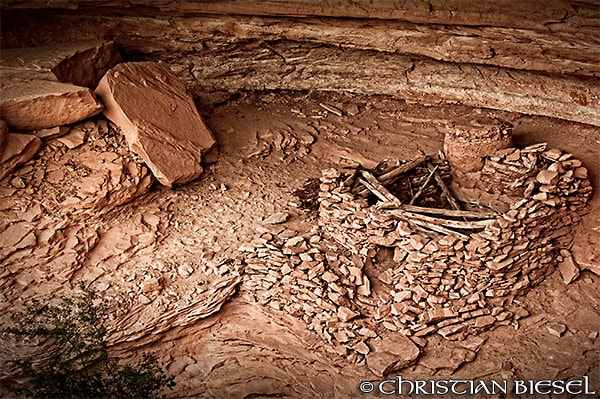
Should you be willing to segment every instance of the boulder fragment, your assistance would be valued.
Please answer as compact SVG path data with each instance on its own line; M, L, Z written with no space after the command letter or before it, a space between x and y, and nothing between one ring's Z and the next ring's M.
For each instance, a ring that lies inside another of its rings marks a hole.
M357 313L346 307L340 307L338 310L338 317L342 322L346 322L351 320L359 316L359 313Z
M82 130L73 129L72 131L65 135L58 138L57 140L65 145L70 149L75 148L85 143L86 139L86 132Z
M69 126L57 126L52 128L43 129L33 132L36 136L42 139L47 140L60 137L66 134L70 131L71 127Z
M15 78L5 78L0 84L0 88L3 94L0 100L0 114L2 118L9 126L18 131L34 131L72 123L82 120L99 113L103 108L88 88L63 83L37 79L31 80Z
M408 338L401 335L397 335L392 339L388 338L376 343L371 343L371 352L366 355L367 366L378 376L383 376L394 371L397 371L414 364L420 353L419 348Z
M563 261L558 264L558 268L561 275L565 284L569 284L575 280L576 280L579 275L579 268L568 251L564 250L561 250L561 254L564 258Z
M285 212L278 212L273 214L272 214L266 219L264 221L265 224L279 224L284 223L288 220L290 216L289 213Z
M37 137L33 135L9 133L7 133L2 153L0 159L0 179L2 179L13 170L22 164L30 160L40 149L42 145L42 141Z
M548 323L546 326L547 331L552 335L557 336L555 337L560 337L566 332L567 328L567 326L563 324L559 323Z
M551 171L546 169L540 171L536 177L536 179L539 183L547 185L552 185L557 183L558 181L558 177L559 173L555 171Z
M202 155L212 148L215 143L214 137L205 125L184 85L174 74L166 64L153 62L134 62L121 64L107 72L98 85L96 92L102 99L106 107L104 114L122 129L131 151L139 155L149 167L159 182L167 186L189 182L199 176L203 170L200 164Z
M580 179L587 179L588 177L588 173L587 168L583 167L579 167L574 170L573 176Z
M95 88L103 75L111 68L118 64L121 60L118 49L114 42L98 41L79 41L49 46L7 49L2 49L2 57L0 61L0 70L4 77L36 78L57 81L87 87L91 89Z

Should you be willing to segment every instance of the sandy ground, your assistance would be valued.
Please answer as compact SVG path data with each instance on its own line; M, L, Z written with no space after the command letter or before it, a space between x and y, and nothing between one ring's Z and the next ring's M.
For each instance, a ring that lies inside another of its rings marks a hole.
M389 98L320 93L247 93L214 106L199 107L221 148L218 163L208 166L199 180L172 190L155 185L149 194L107 212L91 211L70 220L61 238L51 244L57 254L74 247L78 255L71 259L73 266L66 272L53 255L24 254L22 264L34 265L46 275L34 275L24 266L0 275L4 310L25 299L71 289L79 278L93 282L114 305L113 353L126 357L142 350L152 350L176 378L176 387L167 397L232 398L286 397L303 398L378 397L358 392L362 380L379 381L364 364L351 362L339 350L309 330L302 319L257 303L242 289L244 274L238 261L243 255L238 248L266 230L282 235L282 227L302 233L316 224L316 213L300 208L295 191L302 188L306 180L319 177L323 169L360 163L366 165L385 159L413 159L419 150L432 155L442 148L446 123L465 123L483 115L497 116L514 123L514 140L518 147L540 142L574 153L588 167L594 187L600 186L600 128L552 119L456 106L424 107ZM427 339L417 364L395 374L405 378L520 379L567 379L587 376L600 393L600 277L585 270L573 284L565 285L558 272L518 300L531 315L512 325L499 327L461 342L447 341L437 336ZM577 261L599 263L600 200L596 195L577 234L574 255ZM275 212L287 212L292 216L284 225L268 226L262 222ZM568 327L560 337L551 334L548 328L557 323ZM328 111L319 104L333 105L343 112L342 117ZM43 218L60 219L61 213L48 212ZM16 202L33 198L15 192Z

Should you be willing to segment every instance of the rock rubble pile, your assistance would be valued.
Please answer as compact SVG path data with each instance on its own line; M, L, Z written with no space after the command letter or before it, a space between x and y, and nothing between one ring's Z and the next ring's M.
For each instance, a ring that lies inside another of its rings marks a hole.
M242 290L261 305L270 307L277 311L284 311L302 320L326 341L334 345L337 353L358 364L367 364L372 371L379 375L414 364L420 353L418 346L406 337L401 337L392 346L382 338L388 329L394 331L398 330L390 318L389 305L386 314L382 296L374 295L364 269L363 256L354 255L340 247L338 243L323 237L320 228L316 227L308 234L299 235L294 231L281 227L277 230L265 229L260 237L240 248L246 266Z

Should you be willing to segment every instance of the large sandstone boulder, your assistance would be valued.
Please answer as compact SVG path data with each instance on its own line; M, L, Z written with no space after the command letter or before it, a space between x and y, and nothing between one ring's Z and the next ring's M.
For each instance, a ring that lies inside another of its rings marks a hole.
M3 77L35 78L69 83L94 89L103 75L111 68L118 64L121 60L119 52L114 42L96 41L88 40L41 47L34 47L7 49L2 50L0 62L0 71Z
M131 151L137 154L144 160L160 183L167 186L189 182L202 173L201 158L215 143L213 135L205 125L184 85L174 74L166 64L151 62L122 63L110 70L99 83L96 93L102 99L106 108L104 112L108 118L120 127L125 136Z
M84 119L99 113L103 107L96 99L90 89L70 84L38 79L3 78L0 83L2 94L0 98L0 116L9 126L18 131L33 131L73 123Z

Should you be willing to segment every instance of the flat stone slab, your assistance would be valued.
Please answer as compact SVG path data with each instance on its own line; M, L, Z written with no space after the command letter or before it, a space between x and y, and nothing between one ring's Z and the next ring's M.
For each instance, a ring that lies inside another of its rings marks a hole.
M166 64L153 62L134 62L120 64L108 72L99 83L96 93L102 100L106 108L103 113L122 130L131 151L139 155L152 171L159 182L167 187L188 182L196 178L202 173L201 158L215 143L215 139L197 111L193 98L188 93L183 83L175 75Z
M414 364L420 353L419 348L408 338L399 334L391 339L385 339L378 342L371 342L372 350L366 357L366 362L369 369L378 376L383 376L394 371L397 371Z
M13 170L22 164L30 160L40 149L42 145L42 140L33 135L23 134L7 133L3 149L0 155L0 179L2 179Z
M87 88L59 82L37 79L3 78L0 83L1 94L0 101L0 117L13 129L17 131L34 131L72 123L79 121L100 113L103 107L96 99L91 90Z
M7 49L3 49L0 61L0 73L5 77L35 78L69 83L94 89L104 74L111 68L118 64L121 60L120 54L114 42L106 41L87 40L48 46Z
M577 279L580 273L579 267L577 265L574 261L570 253L565 250L560 250L561 254L563 257L563 261L559 262L558 267L560 273L562 277L565 284L569 284Z

